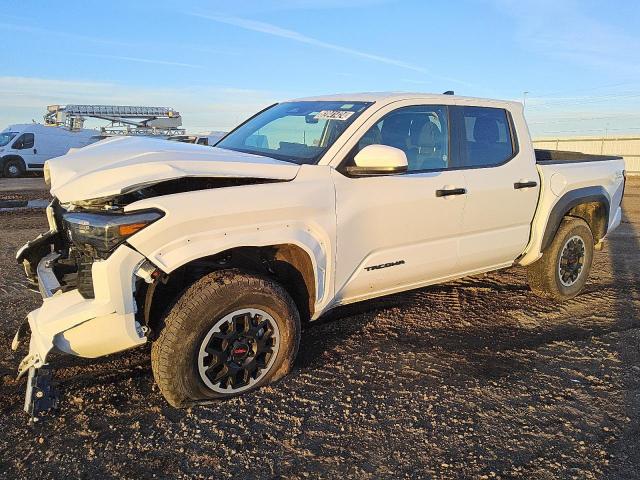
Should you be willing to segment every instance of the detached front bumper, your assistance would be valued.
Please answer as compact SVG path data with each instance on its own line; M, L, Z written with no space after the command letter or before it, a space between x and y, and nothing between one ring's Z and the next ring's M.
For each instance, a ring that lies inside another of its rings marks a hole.
M96 261L91 267L92 279L95 298L84 298L77 289L63 292L53 267L60 254L54 251L40 258L35 269L39 289L43 298L42 306L28 314L27 320L31 333L28 355L22 360L18 368L19 377L29 372L29 383L25 408L29 412L31 388L38 370L46 366L48 354L54 347L60 351L81 357L94 358L128 349L145 343L146 339L142 327L136 320L136 306L134 295L137 268L145 261L145 257L125 244L121 245L105 260ZM23 329L16 334L12 348L17 349Z

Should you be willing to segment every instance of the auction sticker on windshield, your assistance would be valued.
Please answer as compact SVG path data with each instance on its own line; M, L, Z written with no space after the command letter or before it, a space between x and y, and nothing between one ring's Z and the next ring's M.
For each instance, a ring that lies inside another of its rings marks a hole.
M350 118L355 112L351 111L326 110L325 110L323 110L316 114L314 118L318 120L337 120L344 121Z

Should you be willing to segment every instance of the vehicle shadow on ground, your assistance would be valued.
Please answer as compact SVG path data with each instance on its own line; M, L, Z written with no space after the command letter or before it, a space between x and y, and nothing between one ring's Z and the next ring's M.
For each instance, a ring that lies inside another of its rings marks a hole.
M624 394L621 399L624 405L619 405L620 411L625 411L627 417L631 419L626 429L620 428L623 432L608 449L609 453L622 460L618 465L614 462L611 478L628 479L638 475L637 466L640 462L640 430L637 420L640 416L639 392L640 388L640 346L638 339L620 338L617 347L618 360L622 363ZM637 303L639 301L640 273L637 256L640 251L640 239L634 226L624 213L619 235L614 233L608 243L614 278L623 284L615 292L616 325L632 325L637 329L640 325ZM636 468L624 468L631 465Z

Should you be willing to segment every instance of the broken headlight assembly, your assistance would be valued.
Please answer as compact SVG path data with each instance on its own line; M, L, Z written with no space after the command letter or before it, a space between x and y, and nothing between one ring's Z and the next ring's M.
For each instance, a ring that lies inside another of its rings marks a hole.
M70 240L76 248L91 254L96 257L105 258L129 237L161 218L165 214L158 210L146 210L129 213L104 213L82 212L70 212L63 215L64 228Z

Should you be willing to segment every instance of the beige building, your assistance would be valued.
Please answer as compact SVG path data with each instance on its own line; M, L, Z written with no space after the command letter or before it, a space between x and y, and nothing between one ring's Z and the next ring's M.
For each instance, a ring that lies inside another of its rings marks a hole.
M640 136L636 136L598 137L565 137L536 139L533 142L535 148L544 149L555 150L576 151L591 154L598 154L622 156L625 160L627 173L640 175Z

